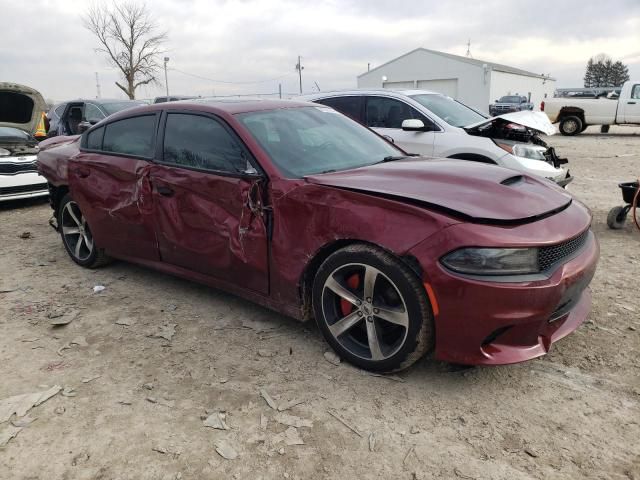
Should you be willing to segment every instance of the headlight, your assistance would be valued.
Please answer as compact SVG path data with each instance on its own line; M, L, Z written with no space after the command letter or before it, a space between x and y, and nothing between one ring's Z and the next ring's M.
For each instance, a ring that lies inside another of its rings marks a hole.
M442 264L456 272L475 275L514 275L538 273L540 271L538 261L538 248L463 248L454 251L441 258Z
M11 154L12 153L8 150L3 148L0 148L0 157L10 156Z
M504 143L500 143L496 141L497 146L498 146L509 153L517 157L538 160L546 161L546 157L544 155L547 149L541 146L521 143L511 144Z

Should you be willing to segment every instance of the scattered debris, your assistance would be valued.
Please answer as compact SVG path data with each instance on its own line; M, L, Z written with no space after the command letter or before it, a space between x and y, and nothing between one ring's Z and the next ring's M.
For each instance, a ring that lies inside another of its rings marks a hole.
M5 446L11 439L16 437L22 430L22 427L16 427L12 425L8 425L4 430L0 431L0 447Z
M476 480L475 477L470 476L463 473L457 468L454 468L454 473L457 477L462 478L468 480Z
M331 351L325 351L324 356L325 360L332 364L337 366L341 363L341 359L340 358L335 352Z
M18 289L0 289L0 294L10 293L15 291Z
M118 403L125 406L131 406L132 404L133 403L129 400L126 400L122 399L124 400L120 400L116 403Z
M23 394L9 397L0 401L0 423L6 422L11 418L14 413L19 417L24 417L30 409L41 404L57 394L62 390L62 386L56 385L47 390L39 392L27 394Z
M389 374L383 374L372 372L368 372L363 370L363 373L370 376L383 378L385 379L403 383L407 380L397 375Z
M38 341L40 339L37 337L33 337L31 338L21 339L21 342L29 343Z
M260 428L264 430L267 428L268 423L268 419L265 415L261 413L260 418Z
M154 447L152 447L152 451L154 451L158 453L165 454L167 453L167 451L164 447L158 446Z
M229 381L228 377L220 377L219 379L219 383L223 384L228 382Z
M122 317L115 321L116 326L117 325L126 326L131 326L135 324L135 319L128 317Z
M258 352L257 352L260 357L265 357L267 358L274 357L276 354L277 353L266 349L259 349Z
M245 318L242 321L242 327L256 331L258 333L262 333L278 329L279 325L272 323L266 322L259 320Z
M284 413L279 413L275 415L274 420L281 424L298 428L304 427L311 428L313 427L313 421L305 419L295 416Z
M215 449L218 454L222 457L228 460L233 460L238 457L238 453L229 443L224 440L220 440L215 443Z
M300 400L294 399L280 404L277 409L280 412L288 410L298 405L302 404L306 402L305 400Z
M22 428L27 426L34 422L38 418L33 418L27 415L27 416L22 417L11 421L11 424L15 427Z
M363 437L362 433L355 427L350 424L345 420L336 412L333 411L329 409L327 412L341 423L344 425L360 437Z
M67 397L75 397L77 394L73 388L69 387L65 387L61 392L61 395Z
M273 398L271 397L265 389L260 389L260 394L264 400L265 400L269 407L275 410L277 410L277 405Z
M376 441L376 437L374 432L371 432L368 438L369 450L370 452L374 452L375 450Z
M56 310L48 313L48 318L51 319L50 324L55 327L67 325L77 318L79 311L77 310L64 311Z
M285 454L285 450L284 447L281 447L278 451L278 452L280 455L284 455Z
M406 463L409 457L412 453L415 453L415 445L412 445L409 449L405 455L403 460L403 464L407 464Z
M101 377L103 375L95 375L95 376L82 379L81 382L87 384L85 383L89 383Z
M79 336L70 341L70 345L76 345L81 347L85 347L89 346L89 344L84 336Z
M203 424L204 426L220 430L230 430L225 421L225 415L220 412L209 415L204 421Z
M153 334L149 335L152 338L161 338L166 340L171 341L176 332L176 328L177 324L173 323L174 324L168 324L161 326L159 330Z
M93 287L93 293L99 293L105 290L106 288L105 286L101 285L97 285Z
M304 442L300 436L296 427L290 426L283 432L273 437L272 442L275 445L283 441L287 446L304 445Z
M150 397L146 397L146 401L150 402L151 403L156 404L158 403L156 398L154 397L148 396Z
M19 238L24 239L29 239L33 238L32 233L29 231L23 231L19 237Z
M411 426L410 431L411 434L416 434L420 433L420 428L414 425L415 426Z
M142 385L143 388L147 390L153 390L154 386L153 383L146 383Z
M533 458L536 458L540 455L531 447L526 447L524 450L524 452L528 455Z
M64 406L59 406L55 408L54 411L55 414L60 415L64 414L66 410Z

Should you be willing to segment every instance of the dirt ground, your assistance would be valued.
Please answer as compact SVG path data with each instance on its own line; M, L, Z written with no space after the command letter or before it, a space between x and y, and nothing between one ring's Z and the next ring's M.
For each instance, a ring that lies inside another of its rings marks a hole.
M51 209L44 202L21 202L0 206L0 399L45 390L56 385L66 388L27 413L34 420L0 449L0 479L270 479L274 478L307 479L640 479L640 297L637 290L640 271L640 235L628 221L625 230L613 231L606 227L607 211L623 201L616 183L640 177L640 129L614 128L608 136L591 129L577 137L551 137L560 153L569 157L576 180L569 188L594 211L593 227L602 246L601 260L592 287L594 301L589 320L541 359L513 366L464 369L425 358L409 370L393 377L372 376L343 363L337 366L324 359L326 345L314 325L301 324L230 295L122 262L94 271L79 268L68 257L57 234L47 224ZM210 414L219 427L223 418L228 430L205 427L202 420ZM17 430L9 421L0 424L0 438ZM67 326L51 327L51 321L73 319ZM215 449L229 455L229 447L239 456L226 460ZM270 407L259 391L284 412ZM106 287L101 293L92 292L97 285Z

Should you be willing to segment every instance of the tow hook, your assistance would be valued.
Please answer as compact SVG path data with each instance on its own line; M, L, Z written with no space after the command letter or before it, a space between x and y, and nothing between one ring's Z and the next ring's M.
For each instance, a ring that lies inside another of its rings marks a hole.
M48 222L51 227L57 232L59 232L59 229L57 221L55 214L53 215L52 215Z

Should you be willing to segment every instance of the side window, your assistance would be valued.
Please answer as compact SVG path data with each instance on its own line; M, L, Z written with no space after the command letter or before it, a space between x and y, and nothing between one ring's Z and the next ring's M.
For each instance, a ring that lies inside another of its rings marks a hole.
M640 84L635 84L632 90L631 97L633 99L640 99Z
M239 173L246 169L249 156L240 141L236 138L219 122L209 117L187 114L169 113L167 117L163 145L163 162L170 164L195 168L233 173Z
M393 128L400 129L404 120L409 119L420 119L427 125L433 123L413 108L403 102L395 99L383 97L367 97L366 125L370 127L387 128Z
M65 103L66 104L62 104L55 108L55 112L58 117L62 117L63 114L67 104Z
M357 96L346 96L342 97L333 97L319 100L316 102L331 107L357 121L362 123L362 108L363 97Z
M146 157L148 158L153 156L153 145L155 129L155 115L145 115L147 116L134 117L116 121L105 126L104 140L102 151L109 152Z
M101 111L96 105L90 103L86 103L84 113L84 119L88 121L98 121L102 120L105 116Z
M92 150L101 150L105 127L102 127L91 131L87 133L86 148Z

